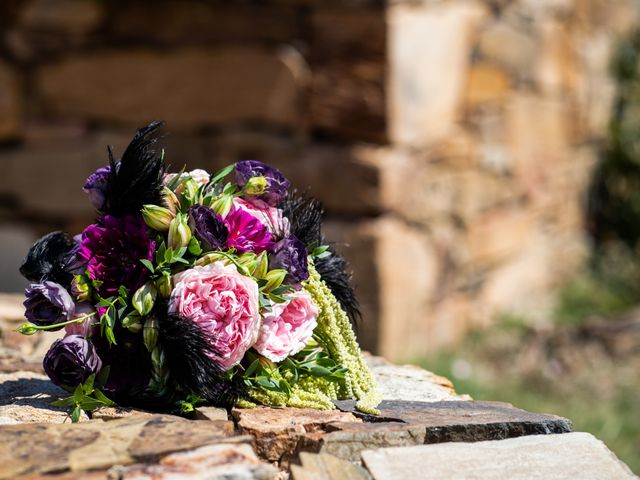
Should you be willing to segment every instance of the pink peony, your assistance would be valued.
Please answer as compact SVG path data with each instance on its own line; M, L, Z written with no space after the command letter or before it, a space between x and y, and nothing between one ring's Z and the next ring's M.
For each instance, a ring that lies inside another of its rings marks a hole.
M217 354L215 358L226 371L241 361L245 353L255 343L260 329L259 296L257 283L237 272L235 266L225 265L221 262L215 262L206 266L197 266L174 276L175 287L171 295L169 308L170 312L192 320L211 334Z
M288 219L284 217L281 209L271 206L267 203L261 200L256 199L252 199L252 202L236 197L233 201L234 205L250 214L257 219L273 234L279 237L283 237L289 234L290 225Z
M279 362L303 349L312 336L313 331L317 324L318 309L307 292L302 290L292 294L293 298L287 302L279 304L274 304L271 311L264 314L263 322L258 339L254 347L260 354L275 362Z

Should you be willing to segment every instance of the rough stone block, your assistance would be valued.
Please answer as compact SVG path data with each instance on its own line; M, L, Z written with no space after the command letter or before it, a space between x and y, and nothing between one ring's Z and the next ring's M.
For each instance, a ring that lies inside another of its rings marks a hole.
M263 463L257 458L250 445L244 444L238 445L226 444L210 445L186 452L174 453L163 458L156 464L139 464L123 468L115 467L109 471L122 480L135 480L151 478L155 480L169 480L179 478L215 480L239 480L243 479L272 480L279 478L277 469L270 465Z
M240 433L254 435L257 455L269 461L288 461L295 450L300 439L307 433L325 431L327 424L335 422L359 423L359 420L350 413L335 411L323 411L311 409L288 408L276 409L259 407L254 409L232 409L232 415L236 422Z
M43 68L37 74L37 86L47 110L53 114L64 117L106 121L139 126L153 119L164 119L176 130L183 128L195 129L225 122L243 121L264 122L292 128L298 125L300 120L299 104L301 57L288 50L279 53L241 47L211 50L191 48L161 53L153 50L128 50L124 52L113 51L74 57Z
M354 60L336 61L313 68L309 106L309 120L313 129L329 136L346 139L383 142L387 140L387 125L385 85L386 70L383 62L358 59Z
M153 462L166 455L176 452L191 450L204 446L225 443L247 443L247 437L233 437L233 423L224 421L210 422L195 422L167 415L156 415L151 417L133 417L105 422L98 420L75 424L39 424L5 425L0 430L0 478L14 478L19 475L103 469L116 465L125 465L137 462Z
M408 478L435 479L472 478L482 480L507 478L517 480L548 480L578 478L586 480L629 479L637 478L603 443L587 433L571 433L560 435L534 436L472 444L457 443L371 450L362 452L363 462L376 480L403 480Z
M420 4L398 3L391 6L388 12L389 31L388 56L389 67L388 76L388 98L389 134L392 141L407 145L422 146L449 134L456 122L466 80L467 67L472 49L474 34L487 12L479 3L454 1L437 4Z
M19 138L21 134L22 113L23 107L22 94L17 73L6 63L0 61L0 141L13 140Z

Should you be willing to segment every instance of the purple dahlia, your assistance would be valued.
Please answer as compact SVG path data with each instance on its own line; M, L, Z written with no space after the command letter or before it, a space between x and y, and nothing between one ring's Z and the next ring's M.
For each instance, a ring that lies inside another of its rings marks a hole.
M224 219L224 223L228 229L227 248L234 248L241 253L248 252L259 253L269 249L272 245L272 236L267 227L256 218L245 210L234 205Z
M309 277L307 258L308 252L306 247L303 242L293 235L289 235L284 238L273 245L270 256L269 265L269 269L285 269L288 273L285 278L284 283L292 285L297 285Z
M250 202L251 198L256 198L264 201L273 206L277 206L284 198L287 194L290 184L284 175L277 169L255 160L247 160L236 163L235 170L236 182L240 188L244 187L249 180L254 177L264 177L266 181L266 188L265 192L255 197L246 197Z
M151 272L140 262L141 258L152 261L156 243L149 237L147 226L141 216L130 215L119 217L104 215L97 224L90 225L83 231L81 245L77 256L87 264L87 269L92 280L100 282L96 288L101 295L108 296L116 294L118 289L122 285L130 292L134 291L145 283Z
M98 356L92 343L80 335L69 335L54 342L45 356L43 362L43 367L46 373L54 384L61 386L74 387L82 383L92 374L97 374L102 366L102 362L99 356Z

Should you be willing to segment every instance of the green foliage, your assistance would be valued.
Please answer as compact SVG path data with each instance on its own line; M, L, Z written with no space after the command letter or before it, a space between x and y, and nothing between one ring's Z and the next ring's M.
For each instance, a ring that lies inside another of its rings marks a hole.
M78 421L83 410L90 411L107 406L113 406L116 404L103 394L96 384L96 375L90 375L84 383L77 386L71 396L51 402L55 406L69 408L70 410L69 416L74 423ZM98 384L103 385L108 377L109 371L108 367L100 371L100 376L97 380Z

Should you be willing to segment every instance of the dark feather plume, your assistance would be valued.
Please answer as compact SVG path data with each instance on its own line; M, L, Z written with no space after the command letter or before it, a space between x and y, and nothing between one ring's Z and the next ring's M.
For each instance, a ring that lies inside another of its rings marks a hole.
M315 199L303 196L294 191L290 193L280 206L283 210L284 214L290 221L290 232L307 245L322 245L327 243L322 234L322 224L323 210L320 202ZM316 259L315 266L320 275L349 316L354 325L360 317L360 312L358 302L350 282L351 276L348 270L348 262L335 251L334 247L330 246L331 255L320 259Z
M53 281L59 283L65 287L68 287L72 279L72 275L64 270L67 260L67 254L72 250L74 243L67 234L57 231L48 234L37 240L30 249L19 270L22 275L28 280L35 282L40 282L46 280Z
M210 336L199 326L194 322L175 315L169 315L159 318L159 342L165 355L167 367L174 381L188 391L194 392L205 399L207 403L222 407L231 407L237 399L243 396L244 390L243 383L230 381L223 377L223 371L220 366L211 356L215 352Z
M164 123L159 121L155 121L138 130L118 163L114 160L111 148L109 148L109 158L111 169L106 187L104 213L117 216L138 213L144 204L161 204L161 198L162 178L165 171L165 166L160 154L156 149L158 139L154 134Z

